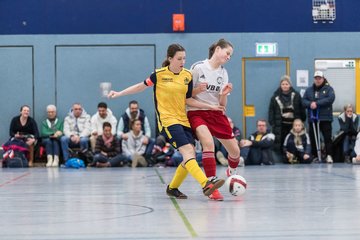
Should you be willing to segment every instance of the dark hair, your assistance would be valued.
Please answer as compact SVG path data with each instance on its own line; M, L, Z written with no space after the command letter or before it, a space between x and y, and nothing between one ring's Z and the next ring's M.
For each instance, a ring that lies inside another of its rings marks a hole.
M141 123L142 123L140 119L134 119L130 120L130 129L132 130L133 127L136 122L139 121Z
M26 107L30 109L31 108L27 105L22 105L20 109L20 113L22 111L24 107Z
M139 105L137 101L135 100L133 100L129 102L129 108L130 106L130 105L134 104Z
M170 57L174 57L177 52L181 51L185 51L185 48L183 47L179 44L173 44L169 45L169 46L167 50L167 56L165 60L162 64L162 67L165 67L170 65L170 61L167 59Z
M106 108L107 110L107 104L104 102L100 102L97 107L98 108Z
M256 121L256 125L258 125L259 122L264 122L266 125L267 127L267 123L266 119L259 119Z
M224 39L222 39L218 40L215 44L214 42L209 48L209 60L212 57L215 51L216 47L220 47L222 49L229 47L229 46L233 48L233 45L228 41Z
M112 128L111 124L108 122L104 122L103 125L103 129L105 129L105 127L109 127Z

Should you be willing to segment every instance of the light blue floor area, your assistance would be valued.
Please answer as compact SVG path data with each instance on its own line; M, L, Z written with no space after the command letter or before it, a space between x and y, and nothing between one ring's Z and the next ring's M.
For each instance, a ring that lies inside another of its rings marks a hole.
M166 183L171 181L175 168L157 168L71 169L47 169L43 168L21 169L0 169L0 239L169 239L325 239L360 239L360 166L342 164L280 165L247 167L239 169L239 173L246 178L248 185L247 193L238 199L222 190L226 200L222 202L213 202L203 196L199 185L190 175L179 189L190 197L186 200L170 200L165 193ZM218 167L218 176L224 177L225 167Z

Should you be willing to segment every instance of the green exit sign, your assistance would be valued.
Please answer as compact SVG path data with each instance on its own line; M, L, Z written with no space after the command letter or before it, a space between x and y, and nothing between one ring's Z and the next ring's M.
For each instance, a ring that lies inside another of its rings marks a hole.
M277 43L256 43L256 56L278 56L278 48Z

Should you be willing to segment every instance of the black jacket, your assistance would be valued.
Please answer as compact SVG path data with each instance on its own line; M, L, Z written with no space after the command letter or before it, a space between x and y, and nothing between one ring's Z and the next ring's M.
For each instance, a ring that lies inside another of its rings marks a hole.
M281 114L286 110L287 106L291 105L293 110L294 116L291 122L295 119L300 119L305 122L306 118L306 113L305 108L302 104L301 98L300 94L291 87L288 99L288 101L281 97L281 89L279 88L275 91L272 97L270 102L269 107L268 117L269 123L275 136L275 141L274 145L275 149L280 149L281 132L283 119ZM281 102L283 106L280 106L279 101ZM293 95L293 97L290 96Z

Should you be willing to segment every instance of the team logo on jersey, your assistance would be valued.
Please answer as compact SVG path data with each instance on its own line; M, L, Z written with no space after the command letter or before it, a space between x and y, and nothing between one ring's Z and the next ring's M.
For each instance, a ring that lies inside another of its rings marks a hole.
M173 82L173 78L169 78L163 77L162 80L164 82Z
M220 86L212 85L207 85L207 90L211 92L219 92L220 90Z
M187 85L191 82L190 81L187 77L184 79L184 84Z
M220 84L224 83L223 82L223 78L219 76L217 79L217 83Z
M204 74L199 77L201 79L205 79L205 75Z

